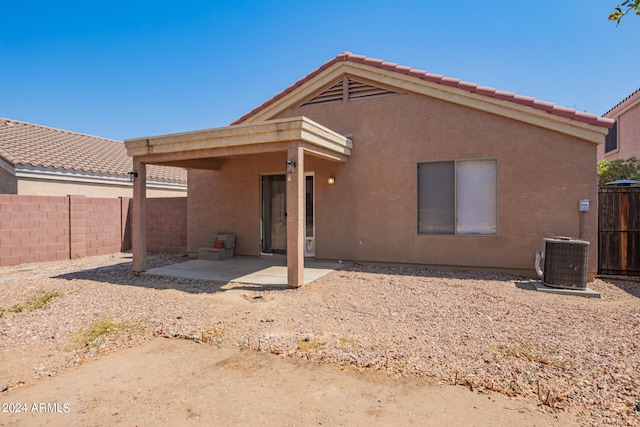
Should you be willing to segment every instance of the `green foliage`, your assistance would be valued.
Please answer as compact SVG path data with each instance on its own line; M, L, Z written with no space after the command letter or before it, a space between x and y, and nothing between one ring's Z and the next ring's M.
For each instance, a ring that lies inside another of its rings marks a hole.
M299 341L298 345L298 349L303 351L312 353L313 352L317 352L319 351L326 346L326 343L322 342L320 342L306 338L306 339Z
M78 340L86 346L96 346L103 342L106 337L123 332L133 332L136 327L128 322L115 323L109 319L101 319L94 322L87 328L79 332L78 336Z
M605 159L599 162L597 166L599 186L604 186L609 182L623 179L640 180L640 160L634 157L627 159L618 159L611 161Z
M612 21L617 21L617 25L619 25L623 17L627 14L634 11L636 15L640 16L640 0L624 0L614 8L616 9L610 14L608 19Z
M5 313L9 312L14 313L19 313L25 311L30 311L38 309L45 307L50 300L61 295L61 293L56 291L52 292L47 292L41 291L39 295L34 296L27 301L26 303L22 304L17 304L7 309L0 308L0 317L2 317Z

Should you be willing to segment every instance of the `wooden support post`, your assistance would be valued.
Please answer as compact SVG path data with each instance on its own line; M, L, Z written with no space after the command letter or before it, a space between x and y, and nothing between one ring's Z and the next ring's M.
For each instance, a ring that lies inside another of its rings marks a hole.
M288 286L296 288L301 286L304 282L303 278L304 264L304 202L305 198L304 181L304 149L295 144L288 147L287 154L287 161L296 163L292 173L286 173L286 208L287 216L286 220L287 228L287 279Z
M146 218L147 214L146 197L146 165L134 157L133 164L133 171L137 173L133 183L132 241L133 259L133 264L132 269L136 272L143 272L147 270L146 259L147 242L146 233Z

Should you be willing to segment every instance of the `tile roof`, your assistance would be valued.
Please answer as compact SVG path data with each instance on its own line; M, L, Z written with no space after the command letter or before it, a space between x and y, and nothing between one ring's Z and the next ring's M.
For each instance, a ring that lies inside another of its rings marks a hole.
M38 125L11 119L0 118L0 157L15 166L19 165L77 171L99 174L118 176L126 176L128 172L132 170L132 159L127 154L125 145L119 141ZM147 169L147 179L181 183L187 183L186 171L180 168L149 165Z
M602 116L609 117L611 113L620 108L626 106L626 104L631 103L635 100L640 100L640 88L635 91L629 95L613 107Z
M571 108L559 106L552 103L538 100L534 98L479 85L475 83L463 81L462 80L411 68L382 60L354 54L348 52L344 52L323 64L317 69L313 71L270 99L235 121L231 124L238 124L255 114L313 78L334 64L344 61L358 63L415 77L419 79L444 85L454 87L481 95L508 101L545 111L552 114L603 127L610 128L613 124L613 120L589 113L581 112Z

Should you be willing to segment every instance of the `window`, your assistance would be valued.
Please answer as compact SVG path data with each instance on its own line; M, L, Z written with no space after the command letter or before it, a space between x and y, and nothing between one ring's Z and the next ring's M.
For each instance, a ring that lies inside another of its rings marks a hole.
M606 137L605 142L605 153L608 153L617 149L618 148L617 133L617 127L618 123L617 119L614 123L613 127L609 130L609 132Z
M436 234L493 235L497 234L497 159L481 159L479 160L468 160L422 163L418 164L418 233L423 234Z

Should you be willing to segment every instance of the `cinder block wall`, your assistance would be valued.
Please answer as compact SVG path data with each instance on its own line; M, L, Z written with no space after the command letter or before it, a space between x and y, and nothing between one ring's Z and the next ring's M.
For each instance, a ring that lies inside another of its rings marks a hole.
M7 266L28 263L69 259L120 252L131 248L131 198L89 198L81 196L54 197L48 196L0 195L0 266ZM173 253L186 251L186 197L172 198L148 199L148 211L147 228L149 252L164 252Z
M64 197L0 195L0 266L14 265L24 263L60 260L69 258L70 250L69 225L69 207L68 198Z
M86 229L86 240L87 244L86 251L86 256L102 255L121 251L121 229L125 224L121 224L121 204L119 199L91 198L86 200L85 207Z

